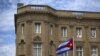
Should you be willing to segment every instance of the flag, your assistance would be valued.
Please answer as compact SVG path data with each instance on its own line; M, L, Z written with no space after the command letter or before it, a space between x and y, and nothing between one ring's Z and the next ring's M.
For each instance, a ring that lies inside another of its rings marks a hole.
M61 54L68 51L73 50L73 39L72 38L68 40L63 43L60 44L56 50L57 55L58 54Z

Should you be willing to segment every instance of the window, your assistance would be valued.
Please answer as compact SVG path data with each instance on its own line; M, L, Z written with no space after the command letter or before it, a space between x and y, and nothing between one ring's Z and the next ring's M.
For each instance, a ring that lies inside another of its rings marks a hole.
M92 47L91 50L91 56L98 56L98 48L96 47Z
M41 24L39 23L35 23L35 33L41 33Z
M50 28L50 35L54 34L53 33L53 25L51 25Z
M61 30L61 36L63 37L67 37L67 28L66 27L62 27Z
M24 24L21 24L21 37L24 38Z
M61 56L68 56L68 52L65 52L65 53L58 55Z
M96 38L96 28L91 28L91 38Z
M76 56L83 56L83 48L81 47L77 47L76 50Z
M64 53L63 52L62 56L68 56L68 52Z
M83 37L82 36L82 28L76 28L76 36L79 38Z
M33 56L42 56L42 47L41 43L34 43L33 48Z

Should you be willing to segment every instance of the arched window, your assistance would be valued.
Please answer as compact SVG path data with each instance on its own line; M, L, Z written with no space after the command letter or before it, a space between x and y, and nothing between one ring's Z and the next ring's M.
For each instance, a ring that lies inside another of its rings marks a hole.
M34 40L33 45L33 56L42 56L42 46L41 39L38 37L37 36Z
M23 24L21 24L21 39L24 39L24 31L25 25Z

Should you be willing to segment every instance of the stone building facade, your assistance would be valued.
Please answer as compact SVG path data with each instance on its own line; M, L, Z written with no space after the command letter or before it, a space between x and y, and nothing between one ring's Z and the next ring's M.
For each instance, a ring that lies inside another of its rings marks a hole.
M74 56L100 56L100 12L96 12L80 11L61 10L57 10L49 6L45 5L25 5L21 3L18 4L17 13L15 15L15 21L16 39L16 56L57 56L56 53L56 49L59 44L67 40L67 39L74 38L74 50L72 51L66 52L68 53L61 54L61 56L73 56L74 53Z

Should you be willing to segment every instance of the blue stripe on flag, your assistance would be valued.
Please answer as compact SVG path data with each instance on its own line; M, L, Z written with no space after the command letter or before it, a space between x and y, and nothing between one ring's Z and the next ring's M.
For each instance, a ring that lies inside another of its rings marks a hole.
M56 49L57 52L59 50L66 47L66 45L62 46Z
M56 53L59 54L57 55L64 53L68 51L70 51L70 49L66 50Z

